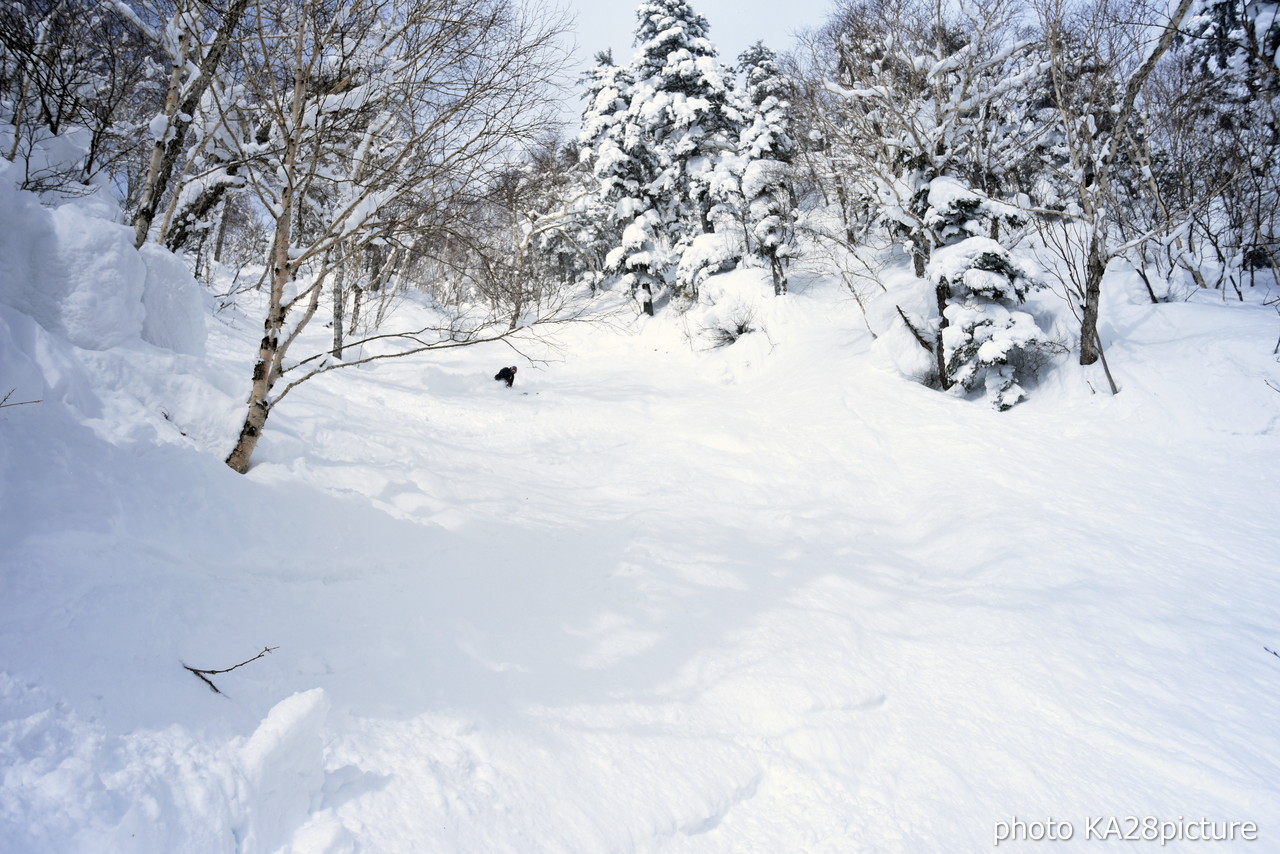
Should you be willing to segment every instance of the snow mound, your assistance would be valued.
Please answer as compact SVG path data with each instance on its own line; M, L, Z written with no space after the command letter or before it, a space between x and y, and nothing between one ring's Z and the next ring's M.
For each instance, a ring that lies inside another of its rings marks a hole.
M100 200L74 200L51 209L42 206L34 194L17 189L6 177L10 164L0 165L0 256L8 261L0 271L0 302L31 316L43 328L82 349L107 350L139 339L175 352L200 356L205 351L204 295L182 261L158 246L148 245L140 252L133 247L131 229L102 217Z
M313 816L324 804L326 781L322 732L330 706L327 695L320 688L298 693L276 704L248 739L233 739L220 745L203 742L182 726L115 737L9 674L0 672L0 747L8 758L0 797L0 840L9 854L61 851L88 854L170 851L269 854L280 851L314 854L352 850L341 827L326 829L325 815Z
M319 805L325 780L323 728L330 708L329 698L321 688L295 694L277 704L239 752L239 763L242 770L242 784L247 790L240 793L237 802L245 812L237 822L236 832L242 852L262 852L266 854L279 850Z

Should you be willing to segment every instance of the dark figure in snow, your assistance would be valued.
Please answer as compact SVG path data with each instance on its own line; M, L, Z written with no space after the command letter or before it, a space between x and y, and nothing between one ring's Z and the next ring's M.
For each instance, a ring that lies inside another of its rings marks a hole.
M518 367L512 366L510 367L504 367L493 377L497 381L505 381L507 387L512 387L514 382L515 377Z

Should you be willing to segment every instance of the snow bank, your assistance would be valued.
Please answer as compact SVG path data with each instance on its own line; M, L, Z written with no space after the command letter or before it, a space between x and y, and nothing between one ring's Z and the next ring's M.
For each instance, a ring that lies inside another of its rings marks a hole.
M207 299L204 291L192 276L184 261L156 244L148 243L143 246L140 254L145 268L145 276L141 298L144 314L140 337L146 342L177 353L200 356L205 352L206 337Z
M233 828L241 852L269 854L281 848L320 805L325 778L322 730L331 705L323 689L314 689L293 695L277 704L238 753L244 789L237 793L236 802L242 813Z
M42 206L34 194L18 190L7 176L13 164L0 164L0 256L7 261L0 271L0 301L32 317L40 326L77 347L90 350L108 350L140 339L175 352L198 355L205 349L204 293L181 261L158 246L148 246L141 253L132 247L132 230L103 217L101 200L72 200L51 209Z
M868 325L877 336L871 348L877 363L905 378L918 382L938 370L933 354L921 341L931 344L937 333L935 289L925 280L916 278L906 268L887 272L886 291L873 293L865 299Z
M330 705L324 691L314 690L290 696L274 707L249 738L210 744L182 727L120 735L85 719L41 692L0 671L0 748L7 759L0 785L0 839L7 854L33 854L56 851L71 854L128 854L132 852L224 852L238 854L271 854L278 851L337 852L344 833L328 832L328 846L288 847L292 839L323 805L326 780L321 732Z

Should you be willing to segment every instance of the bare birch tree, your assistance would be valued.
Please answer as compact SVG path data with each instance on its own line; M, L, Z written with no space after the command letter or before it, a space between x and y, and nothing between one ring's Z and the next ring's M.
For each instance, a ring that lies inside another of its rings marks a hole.
M326 351L287 365L286 354L316 314L327 274L354 253L376 243L409 246L507 159L517 145L541 134L549 119L548 87L558 70L560 19L544 9L523 9L506 0L291 0L250 10L250 36L242 46L247 92L266 118L264 140L245 140L248 185L273 225L265 319L253 371L246 418L227 465L245 472L271 409L297 385L325 371L382 358L500 337L507 330L484 321L448 324L448 328L366 338L381 350L348 362L325 361Z
M0 121L7 125L0 155L23 166L23 189L70 191L104 173L114 177L132 166L141 128L154 110L154 46L139 37L133 25L112 7L90 0L26 0L0 5ZM87 130L83 160L53 161L35 153L50 139L70 132L78 135Z
M1037 7L1050 64L1054 101L1059 113L1064 161L1058 175L1070 187L1071 203L1064 211L1065 221L1074 226L1075 234L1059 231L1063 260L1076 274L1080 335L1080 364L1091 365L1103 357L1098 327L1101 284L1108 264L1122 249L1111 233L1110 213L1121 203L1117 193L1116 178L1128 127L1140 105L1144 86L1160 59L1172 45L1176 32L1196 0L1178 0L1171 9L1142 0L1091 0L1079 4L1065 0L1040 0ZM1107 372L1113 393L1119 390Z
M151 150L139 199L132 218L136 247L145 243L176 168L185 152L188 132L204 94L212 83L236 35L250 0L232 0L224 6L197 0L176 0L171 5L161 0L109 0L110 4L167 57L169 66L162 108L150 122Z

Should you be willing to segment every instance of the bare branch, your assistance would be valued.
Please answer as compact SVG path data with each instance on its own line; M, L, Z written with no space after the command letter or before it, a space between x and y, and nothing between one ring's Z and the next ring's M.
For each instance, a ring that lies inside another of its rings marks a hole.
M209 686L214 693L222 693L208 677L214 675L224 674L257 660L274 651L280 647L266 647L258 655L225 669L199 669L183 664L183 668L194 674Z
M0 408L12 407L24 405L37 404L43 402L40 400L24 401L9 403L9 399L17 389L11 389L0 401Z

